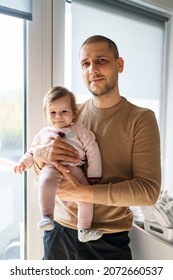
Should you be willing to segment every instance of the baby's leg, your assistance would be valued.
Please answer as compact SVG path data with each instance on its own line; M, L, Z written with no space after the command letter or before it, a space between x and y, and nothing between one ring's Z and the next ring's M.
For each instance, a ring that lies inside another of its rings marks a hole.
M78 237L81 242L86 242L92 240L96 240L100 238L103 234L101 231L95 229L91 229L92 220L93 218L93 204L91 203L82 202L78 202L78 222L77 226L78 230ZM82 184L87 185L89 184L83 172L80 167L71 167L71 172Z
M44 221L39 224L39 227L45 230L45 224L53 223L53 216L55 204L55 197L57 188L59 184L63 178L62 174L56 169L52 166L45 166L42 170L39 177L39 195L40 209L41 215ZM49 226L47 226L47 230L52 229L53 225Z
M93 205L92 203L78 202L77 201L78 205L78 223L77 228L80 229L87 229L91 227L92 220L93 216ZM85 175L80 167L76 166L70 166L69 168L71 172L79 181L81 183L85 185L87 184L87 185L89 184Z

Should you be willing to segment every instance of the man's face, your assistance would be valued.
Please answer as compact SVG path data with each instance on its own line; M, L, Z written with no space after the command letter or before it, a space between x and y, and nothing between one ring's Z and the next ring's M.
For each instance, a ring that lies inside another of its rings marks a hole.
M98 96L102 96L108 93L116 91L118 87L118 73L123 71L123 61L121 58L115 59L106 42L100 42L98 43L93 43L87 44L82 47L80 51L80 63L82 71L83 78L86 85L89 90L93 95Z

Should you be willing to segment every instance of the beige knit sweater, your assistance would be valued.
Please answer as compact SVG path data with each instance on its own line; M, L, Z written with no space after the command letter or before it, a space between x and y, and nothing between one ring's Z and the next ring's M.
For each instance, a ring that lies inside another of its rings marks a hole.
M95 133L97 142L101 152L103 171L102 179L100 183L92 186L94 190L94 215L92 227L99 229L106 233L125 231L131 229L133 217L132 213L128 206L154 205L159 195L161 180L160 151L160 140L158 127L154 113L148 109L138 107L132 104L122 97L121 101L116 105L110 108L102 109L94 107L93 103L91 99L84 104L80 106L80 113L78 121L83 124L89 129ZM76 229L77 219L77 204L69 202L61 202L56 198L55 220L65 226Z

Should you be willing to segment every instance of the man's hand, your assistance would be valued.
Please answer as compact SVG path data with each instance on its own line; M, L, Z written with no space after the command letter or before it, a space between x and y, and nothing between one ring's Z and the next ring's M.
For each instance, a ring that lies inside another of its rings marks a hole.
M37 167L41 169L44 165L45 163L48 164L52 164L61 172L69 172L68 168L64 166L59 162L64 161L72 163L78 163L79 159L78 152L75 148L64 142L63 137L62 139L59 135L56 139L52 138L51 139L50 143L41 145L36 147L34 151L34 159L36 163Z
M93 196L92 187L89 185L84 185L80 183L72 173L61 172L63 173L63 175L64 179L61 182L58 188L57 192L58 198L64 201L75 201L75 202L79 201L88 202L92 202L93 200Z

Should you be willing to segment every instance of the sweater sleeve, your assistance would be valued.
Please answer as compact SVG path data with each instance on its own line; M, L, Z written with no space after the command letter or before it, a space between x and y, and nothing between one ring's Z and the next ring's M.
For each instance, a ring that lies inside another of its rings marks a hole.
M132 177L116 183L109 182L108 184L98 184L93 186L93 203L106 205L123 206L132 206L153 205L157 200L159 195L161 182L161 174L160 151L160 139L158 126L153 111L147 110L141 114L135 122L133 126L133 141L131 149L131 161L133 173Z

